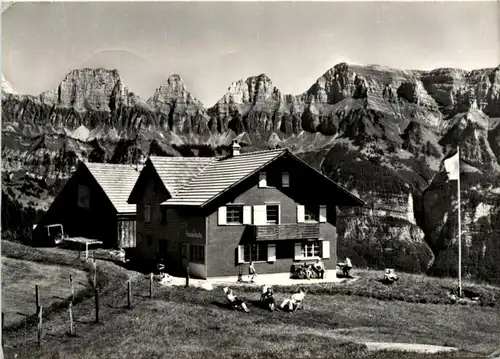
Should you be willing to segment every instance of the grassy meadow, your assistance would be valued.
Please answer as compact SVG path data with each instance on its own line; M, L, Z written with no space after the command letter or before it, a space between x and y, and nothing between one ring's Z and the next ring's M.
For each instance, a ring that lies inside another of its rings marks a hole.
M163 287L154 282L153 298L149 299L149 284L145 276L105 261L98 261L98 279L100 291L100 323L94 323L94 300L85 287L74 306L76 337L69 337L68 307L57 305L44 316L42 347L38 348L36 338L36 322L27 322L26 326L9 326L4 329L5 358L235 358L439 358L484 356L498 349L500 333L500 312L495 302L498 288L476 285L491 295L493 305L451 305L395 299L391 300L384 294L378 297L362 295L367 286L378 286L378 273L354 272L361 278L348 284L313 285L305 300L305 310L291 314L279 311L270 313L258 306L259 288L233 286L235 292L248 301L250 313L235 312L227 308L221 288L208 292L199 288ZM20 257L24 260L66 267L74 265L86 271L86 265L75 261L75 252L59 249L32 249L10 242L2 241L2 255L9 257ZM459 348L459 352L435 355L393 351L369 351L364 342L399 342L451 346ZM393 294L409 292L424 297L433 293L444 285L443 279L431 278L417 280L414 276L402 274L401 280L390 289ZM127 309L126 282L130 278L132 282L132 309ZM277 288L277 301L283 300L291 288ZM334 286L350 290L349 294L334 290Z

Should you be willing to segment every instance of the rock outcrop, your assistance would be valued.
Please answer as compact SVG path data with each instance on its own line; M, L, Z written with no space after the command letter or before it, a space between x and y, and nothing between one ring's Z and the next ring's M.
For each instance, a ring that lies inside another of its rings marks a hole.
M340 63L327 71L300 95L283 94L265 73L234 82L215 105L207 109L187 89L180 76L172 74L147 101L134 94L123 82L117 70L85 69L70 71L56 88L35 96L18 94L2 77L2 170L7 188L27 188L43 181L49 189L67 178L79 159L130 163L143 162L148 154L196 156L220 154L236 138L245 149L287 147L331 178L365 199L369 205L359 210L342 209L339 219L339 251L353 256L358 253L359 264L382 267L396 264L410 270L427 270L430 264L439 274L446 265L452 268L455 248L454 189L444 176L442 165L443 155L461 146L465 185L463 192L465 227L479 227L467 246L476 257L467 259L468 273L481 277L474 261L481 256L485 260L496 250L500 233L492 221L499 216L500 179L500 67L470 71L446 68L429 71L401 70L375 65L365 66ZM8 191L8 200L14 200L17 195L22 207L34 201L23 199L18 189ZM44 206L31 204L37 210ZM44 201L51 202L49 193Z

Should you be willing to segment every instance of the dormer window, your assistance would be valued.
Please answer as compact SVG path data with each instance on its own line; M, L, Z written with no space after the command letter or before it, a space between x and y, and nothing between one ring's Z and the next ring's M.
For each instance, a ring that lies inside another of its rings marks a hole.
M270 172L266 172L266 177L267 187L280 187L282 182L281 174L280 172L272 171Z
M259 188L270 188L285 187L289 187L290 183L289 172L271 171L266 172L259 172Z

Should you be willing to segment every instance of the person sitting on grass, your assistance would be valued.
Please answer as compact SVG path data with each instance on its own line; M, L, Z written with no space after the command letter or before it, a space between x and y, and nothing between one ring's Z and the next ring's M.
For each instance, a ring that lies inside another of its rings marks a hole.
M251 283L254 283L254 280L257 275L257 273L255 269L253 261L252 260L249 264L249 278Z
M267 297L273 295L273 291L272 287L266 284L262 286L261 293L261 301Z
M281 309L284 309L286 305L287 306L290 313L296 310L300 307L302 307L304 298L306 293L302 289L298 289L290 298L285 299L280 306Z

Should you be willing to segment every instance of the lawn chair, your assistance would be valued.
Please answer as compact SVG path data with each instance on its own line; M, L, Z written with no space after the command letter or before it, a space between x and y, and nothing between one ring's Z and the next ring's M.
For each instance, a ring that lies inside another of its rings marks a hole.
M233 294L233 291L227 287L223 288L223 290L225 294L227 299L233 310L241 310L249 314L249 310L245 302L240 298Z
M288 307L288 311L291 313L297 310L302 309L304 308L303 303L305 296L305 295L307 291L299 290L298 292L294 293L291 297L284 300L280 306L282 310L286 307Z

